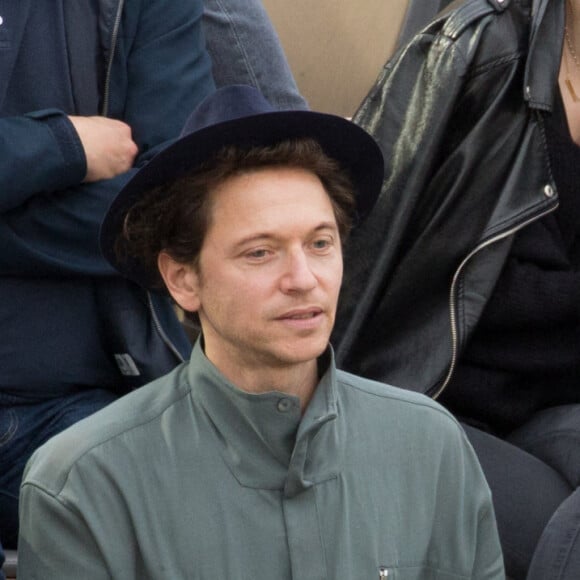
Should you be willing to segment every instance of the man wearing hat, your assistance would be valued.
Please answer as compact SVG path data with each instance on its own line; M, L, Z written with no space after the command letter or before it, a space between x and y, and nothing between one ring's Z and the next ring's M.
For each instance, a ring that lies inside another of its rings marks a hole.
M264 579L503 578L503 567L490 495L477 461L458 423L427 397L337 371L329 343L342 276L342 245L354 214L360 220L371 209L382 182L383 160L375 142L357 126L339 117L307 111L274 111L255 88L231 85L208 97L189 118L181 138L144 167L119 194L102 225L101 240L106 257L122 274L148 288L169 293L186 312L199 318L201 333L189 362L60 434L38 450L28 464L20 497L19 579L138 578L259 580Z

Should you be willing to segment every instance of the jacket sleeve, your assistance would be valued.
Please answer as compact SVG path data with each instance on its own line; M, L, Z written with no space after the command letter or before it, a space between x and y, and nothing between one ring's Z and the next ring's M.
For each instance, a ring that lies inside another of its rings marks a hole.
M20 206L36 194L64 189L80 182L86 173L86 161L83 147L73 126L64 113L55 109L34 112L18 117L6 117L0 119L0 212L3 213Z
M474 565L474 580L504 580L505 574L502 552L497 531L495 516L490 502L489 508L482 516L479 522L478 539Z
M455 548L444 547L444 549L458 550L454 556L459 560L464 559L464 570L470 573L465 575L474 580L505 580L505 574L503 556L497 526L491 492L475 452L462 428L456 422L456 428L447 432L452 435L448 438L441 432L445 448L440 465L441 483L439 489L443 490L446 503L440 518L446 523L451 545L455 543ZM446 520L447 514L452 514L449 520ZM436 528L440 533L443 528Z
M20 504L21 522L18 549L18 578L25 580L77 580L81 578L89 578L93 580L107 580L111 577L106 568L102 550L107 548L98 544L89 528L80 515L72 510L55 497L33 484L24 484L21 491Z
M471 579L476 580L505 580L505 572L503 556L492 499L492 495L477 457L464 432L460 429L462 438L463 456L463 464L462 473L457 475L457 481L462 481L463 485L457 500L457 506L466 505L466 517L471 511L477 515L473 521L468 517L468 522L465 526L465 537L472 537L473 545L473 565Z
M140 151L135 167L142 166L155 153L177 137L186 118L193 108L214 89L210 63L201 28L202 0L157 0L150 2L127 3L115 51L111 77L107 89L110 116L122 119L130 125ZM35 148L25 156L31 160L28 170L36 174L26 193L13 189L11 201L0 207L0 275L108 275L113 271L102 257L98 246L98 232L104 215L113 199L136 169L113 179L89 184L80 183L85 173L85 161L59 154L55 149L55 136L47 127L36 129L42 138L37 144L30 145L32 139L26 138L27 145ZM20 176L9 163L0 164L0 181L20 184ZM47 178L69 173L69 179L58 182L58 177ZM76 167L74 171L65 171L71 163ZM25 119L13 121L18 126L24 124ZM63 142L58 134L58 144L63 150ZM39 162L44 166L42 174L37 166ZM43 177L47 183L38 184Z

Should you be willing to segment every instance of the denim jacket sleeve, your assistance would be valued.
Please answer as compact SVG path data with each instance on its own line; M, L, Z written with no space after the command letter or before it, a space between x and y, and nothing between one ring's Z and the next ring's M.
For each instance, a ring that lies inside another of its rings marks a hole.
M2 213L20 206L36 194L54 191L68 187L80 182L86 172L86 159L80 140L72 124L63 112L54 108L30 113L19 117L6 117L0 119L0 174L1 178L0 211Z
M0 209L0 244L4 250L0 256L0 275L108 275L113 271L101 256L98 243L98 233L103 216L113 199L136 169L113 179L89 184L80 183L86 171L83 153L81 160L71 151L76 143L74 138L50 129L58 117L56 113L38 127L28 118L2 121L7 125L0 125L0 158L11 137L4 129L19 132L21 148L27 148L26 158L33 161L26 164L31 175L25 181L20 193L14 185ZM112 58L110 72L102 99L107 101L108 116L124 120L129 124L140 151L135 167L141 166L157 151L177 136L187 116L197 103L214 89L209 57L206 50L201 28L202 0L156 0L149 2L126 2L110 54ZM23 162L18 172L10 162L0 161L0 179L1 183L22 183ZM58 176L68 176L59 183Z

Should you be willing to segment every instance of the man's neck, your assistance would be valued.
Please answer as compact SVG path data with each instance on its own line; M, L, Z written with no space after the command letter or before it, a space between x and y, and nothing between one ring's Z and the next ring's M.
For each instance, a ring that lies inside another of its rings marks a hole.
M560 87L570 133L575 143L580 144L580 2L576 0L566 0L566 21L564 33L564 44L561 59L559 78Z
M262 365L257 369L255 365L237 364L228 364L228 361L212 360L211 352L206 354L210 360L226 378L240 390L250 393L257 394L275 391L298 397L300 401L302 411L306 408L319 381L317 359L303 363L287 365L272 366Z
M580 0L565 0L566 4L566 23L572 42L576 46L578 46L580 39Z

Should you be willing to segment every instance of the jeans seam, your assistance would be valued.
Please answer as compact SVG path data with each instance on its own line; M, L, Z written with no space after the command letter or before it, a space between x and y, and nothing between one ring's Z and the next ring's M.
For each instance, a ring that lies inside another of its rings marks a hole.
M7 443L11 441L18 428L18 418L12 409L9 409L8 412L10 419L10 423L5 433L0 436L0 447L2 447Z
M571 534L566 546L561 550L566 553L563 554L561 559L556 561L556 564L558 567L556 580L560 580L564 578L564 573L567 566L569 560L569 556L575 543L575 541L578 537L580 533L580 519L576 524L575 528Z
M565 436L580 441L580 434L577 430L570 428L564 428L566 429L555 430L545 433L540 436L538 436L529 439L524 442L525 445L530 445L544 442L553 440L560 437Z
M220 8L226 17L229 23L236 41L245 63L247 71L251 77L252 81L257 88L259 88L259 83L252 66L249 58L234 22L230 15L230 13L220 0L216 0L216 3Z

